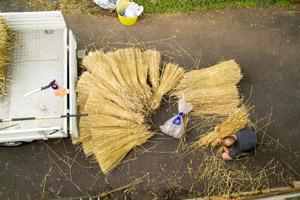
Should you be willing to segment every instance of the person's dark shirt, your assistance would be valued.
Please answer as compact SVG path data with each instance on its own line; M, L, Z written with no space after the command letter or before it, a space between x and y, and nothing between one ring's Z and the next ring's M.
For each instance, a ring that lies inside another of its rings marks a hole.
M257 142L257 137L256 133L251 130L250 129L245 127L246 128L244 128L234 134L237 136L237 139L233 148L229 153L229 155L231 158L235 158L239 153L252 150L256 148Z

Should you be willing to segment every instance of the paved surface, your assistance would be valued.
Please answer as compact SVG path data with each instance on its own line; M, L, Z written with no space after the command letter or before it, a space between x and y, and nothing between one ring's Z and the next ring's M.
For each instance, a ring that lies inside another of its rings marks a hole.
M73 30L77 38L79 49L85 49L90 50L103 48L107 50L121 47L136 46L143 48L155 48L162 51L164 61L177 63L187 69L192 69L200 51L202 52L200 68L211 66L222 60L234 59L240 64L244 78L239 85L242 92L248 100L251 88L253 89L249 103L255 106L255 114L251 115L252 120L268 117L273 107L272 119L276 121L269 126L267 133L284 147L279 146L268 137L264 137L263 147L250 165L264 166L273 156L286 176L296 180L300 178L299 144L300 112L299 102L300 96L300 55L300 6L293 9L282 9L273 7L264 9L229 8L222 11L205 12L200 14L156 15L147 15L140 17L134 26L128 27L121 25L117 18L106 16L101 17L74 15L65 16L69 29ZM125 189L107 197L130 199L148 199L181 198L188 195L186 191L179 191L176 185L189 186L190 182L189 178L180 174L187 171L188 164L193 160L192 168L200 165L202 153L198 152L181 160L176 159L181 155L174 153L178 145L178 141L162 135L157 135L142 147L146 148L154 147L147 152L142 148L137 151L133 151L124 159L128 161L121 165L108 176L101 174L96 162L91 158L86 158L81 151L76 151L69 138L57 140L39 141L13 148L6 148L0 147L1 156L0 161L0 199L32 199L65 197L97 194L122 187L143 176L143 182L130 188L135 194ZM176 112L177 108L173 106L169 112L164 111L170 106L165 102L153 119L156 125L161 124ZM194 141L198 133L191 131L187 136L187 142ZM270 182L271 187L286 186L275 179ZM195 186L195 191L202 191L203 185ZM263 135L258 135L260 142ZM1 2L0 7L7 4Z

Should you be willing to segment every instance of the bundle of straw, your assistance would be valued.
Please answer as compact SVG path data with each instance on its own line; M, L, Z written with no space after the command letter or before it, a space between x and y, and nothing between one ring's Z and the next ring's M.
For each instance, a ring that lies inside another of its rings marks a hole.
M208 114L227 115L237 111L232 115L221 125L220 132L208 134L200 139L194 146L201 146L216 145L214 141L218 135L223 136L232 134L247 123L247 110L243 107L236 111L237 107L240 104L239 95L236 85L242 77L240 71L239 67L233 60L221 63L215 66L205 69L192 71L184 74L184 69L174 64L166 64L162 70L162 74L160 77L160 69L161 57L159 52L152 50L141 52L141 50L132 48L133 49L120 49L114 52L105 53L101 51L90 52L83 60L82 65L86 70L81 76L78 82L76 90L78 93L78 97L77 101L80 106L80 112L88 113L89 117L81 118L79 122L79 138L72 141L76 144L81 143L83 149L86 155L94 155L104 173L109 173L116 167L130 150L135 147L142 144L155 134L147 123L149 113L158 108L161 103L163 96L175 87L175 91L171 92L173 96L182 97L187 101L193 103L196 115ZM243 117L246 118L243 122Z
M152 93L155 94L159 86L159 73L161 60L161 56L159 52L152 50L148 50L144 52L143 57L144 61L144 65L148 66L149 79L151 83L152 87Z
M116 65L112 68L118 68L119 71L123 79L126 84L121 87L122 92L127 94L125 96L131 98L131 101L134 102L139 105L143 107L139 112L145 112L145 107L148 107L147 103L151 95L149 90L145 91L145 87L141 87L141 86L138 80L138 71L137 67L141 66L137 64L135 58L135 53L134 49L120 49L118 50L112 54L115 60Z
M144 92L146 100L148 103L151 102L152 94L150 86L147 84L148 74L148 65L144 65L143 54L140 49L135 48L135 56L137 71L138 79L141 86ZM145 108L148 110L152 108ZM145 104L148 106L151 106L147 104Z
M194 107L193 112L194 115L212 114L228 116L230 113L234 112L240 103L239 93L236 85L232 84L225 84L223 85L213 86L211 87L192 90L184 94L184 99L187 101L192 103Z
M238 131L246 126L250 122L248 116L249 116L247 106L243 106L239 108L232 114L219 126L219 130L208 133L204 135L197 141L190 146L193 147L197 148L204 147L208 147L210 144L212 147L216 147L220 144L216 141L219 136L223 138L227 136L232 135Z
M98 161L100 166L104 173L108 173L112 171L132 148L142 144L155 133L150 128L145 122L146 118L149 113L152 92L158 88L160 55L158 52L150 51L146 53L142 53L139 49L120 49L114 52L105 53L101 51L90 52L83 60L82 64L86 71L81 75L76 88L78 95L77 101L80 106L80 112L89 113L88 117L80 119L79 124L79 129L80 133L78 139L72 141L75 144L81 144L84 151L87 156L94 155ZM178 81L179 74L176 70L165 81ZM156 89L151 88L147 83L148 77L151 83Z
M163 72L161 79L161 81L156 93L155 93L153 97L152 102L151 108L154 110L158 108L161 102L163 95L164 95L170 91L178 83L182 77L184 73L184 69L180 67L177 65L168 63L164 69Z
M110 88L102 82L98 82L100 81L93 75L90 72L86 71L81 76L77 84L77 86L76 90L79 94L77 100L80 105L85 105L88 97L90 95L92 91L96 91L97 89L97 93L101 94L103 98L104 98L115 103L119 106L123 108L125 110L137 112L143 112L143 104L141 104L139 100L135 101L135 96L130 94L128 90L126 91L120 89L116 89L114 90Z
M82 66L85 68L95 76L98 80L108 84L112 89L116 89L121 86L120 85L117 80L110 66L107 61L105 54L103 51L97 51L93 52L90 52L89 55L84 58L82 62ZM101 75L105 73L105 77Z
M239 93L236 85L242 77L240 69L238 64L233 60L229 60L208 68L197 70L193 70L185 74L179 83L171 94L172 96L176 96L179 98L184 98L187 102L191 102L194 108L192 114L200 116L202 115L209 114L223 115L227 116L235 111L235 110L240 103Z
M141 125L137 125L130 128L115 127L105 128L99 128L95 130L92 130L92 134L94 151L96 158L100 164L102 171L106 174L112 171L121 161L130 150L136 146L140 145L146 142L148 138L152 137L155 133L148 131L149 127L145 124Z
M101 93L96 90L92 91L85 105L84 110L89 113L93 113L100 114L115 116L119 118L124 119L135 122L135 123L140 124L144 122L144 117L142 114L133 112L131 111L127 111L117 104L111 101L104 98Z
M4 96L6 94L5 89L6 78L5 76L7 68L8 65L10 64L9 49L11 47L10 38L11 40L11 35L9 32L9 28L4 18L0 16L0 98Z

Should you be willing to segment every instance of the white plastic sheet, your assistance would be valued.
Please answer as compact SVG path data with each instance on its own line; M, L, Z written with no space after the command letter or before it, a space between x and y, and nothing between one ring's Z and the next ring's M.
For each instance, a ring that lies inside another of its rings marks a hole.
M160 126L161 131L166 134L172 137L179 139L183 136L184 132L184 122L182 116L184 114L186 114L190 112L193 108L193 106L189 103L185 102L185 100L184 99L180 99L178 104L178 108L179 114L173 117L164 123L164 125Z
M125 16L129 18L134 18L140 15L143 11L144 10L143 6L139 6L139 5L133 2L131 2L129 6L126 8L125 12Z
M104 9L115 10L117 5L125 0L94 0L95 3L99 6Z

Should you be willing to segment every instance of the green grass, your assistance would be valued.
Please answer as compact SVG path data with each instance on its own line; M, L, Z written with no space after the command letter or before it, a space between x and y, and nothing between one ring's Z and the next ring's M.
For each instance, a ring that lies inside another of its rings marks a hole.
M276 5L282 7L290 7L294 6L293 1L275 0L158 0L155 5L149 0L133 0L137 3L144 6L145 13L166 13L189 12L198 12L202 11L211 10L221 9L227 7L235 6L252 7L265 7L269 5Z
M237 6L250 7L265 7L271 5L275 5L281 7L291 7L294 5L293 0L157 0L157 4L153 4L150 0L132 0L140 5L144 6L144 13L152 14L153 13L176 13L181 12L185 13L192 12L198 12L210 10L214 10L221 9L227 7ZM59 5L55 6L47 1L49 0L27 0L30 4L38 6L43 10L62 10L66 14L72 13L75 10L80 10L82 14L97 14L100 8L91 0L59 0Z

